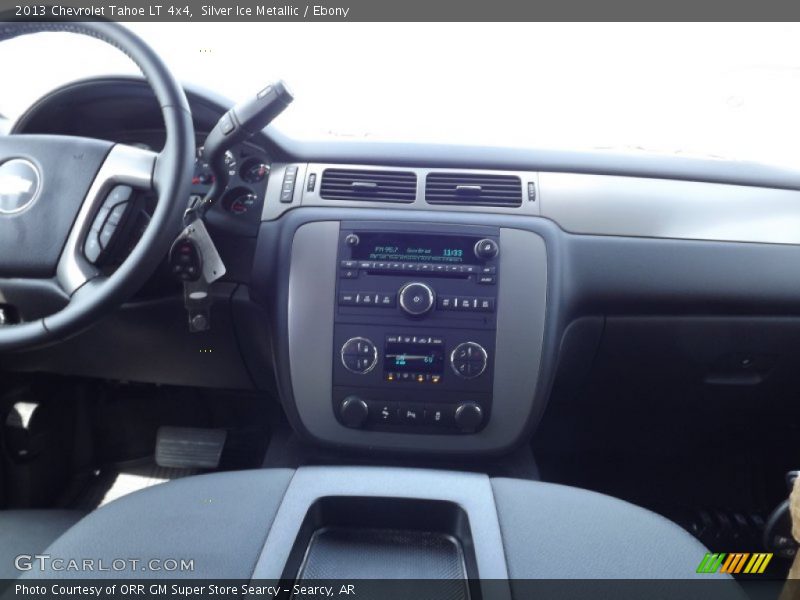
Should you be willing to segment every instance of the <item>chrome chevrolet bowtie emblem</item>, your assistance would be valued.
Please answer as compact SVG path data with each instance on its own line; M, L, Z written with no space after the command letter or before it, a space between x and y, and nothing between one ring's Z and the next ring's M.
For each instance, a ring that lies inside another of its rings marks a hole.
M0 164L0 214L14 214L22 211L32 204L38 195L40 187L40 176L38 170L30 161L23 159L13 159Z

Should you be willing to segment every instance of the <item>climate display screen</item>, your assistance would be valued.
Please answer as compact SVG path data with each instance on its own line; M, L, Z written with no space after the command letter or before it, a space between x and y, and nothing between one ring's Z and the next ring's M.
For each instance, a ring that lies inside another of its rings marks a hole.
M384 372L408 372L420 374L430 373L435 374L442 374L444 362L444 349L442 345L406 343L402 342L386 342L384 357Z
M463 264L476 263L473 248L479 238L444 235L439 236L431 235L407 235L395 233L369 233L358 233L360 241L358 245L352 248L352 259L359 260Z

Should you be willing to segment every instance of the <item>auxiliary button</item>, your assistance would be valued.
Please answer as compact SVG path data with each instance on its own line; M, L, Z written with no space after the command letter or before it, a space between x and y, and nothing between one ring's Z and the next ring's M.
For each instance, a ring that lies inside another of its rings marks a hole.
M372 402L370 409L370 420L376 423L396 423L399 419L398 408L395 403L378 403Z
M477 310L484 312L494 312L494 298L477 298Z
M452 406L430 405L425 406L425 422L430 425L439 426L449 426L453 424L454 416L454 409Z
M401 421L407 424L418 424L424 422L425 412L423 407L419 405L402 405L400 409L400 417Z
M383 307L395 307L395 294L379 294L378 300L379 300L378 304Z
M339 306L351 306L356 304L356 294L349 292L343 292L339 294Z
M371 293L360 293L357 297L357 303L361 305L375 305L375 294Z

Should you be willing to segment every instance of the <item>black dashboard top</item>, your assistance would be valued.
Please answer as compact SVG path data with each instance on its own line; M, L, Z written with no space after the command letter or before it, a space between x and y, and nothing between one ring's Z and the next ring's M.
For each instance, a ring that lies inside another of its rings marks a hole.
M541 171L612 175L718 183L795 190L800 189L800 172L792 169L749 162L640 152L627 153L607 150L587 151L402 143L345 140L317 141L298 140L270 125L253 141L264 148L273 160L290 162L347 163L371 165L416 166ZM75 127L80 127L80 134L108 140L109 133L132 129L161 129L160 115L150 90L140 78L128 76L92 78L74 82L58 88L35 103L15 124L13 132L78 134ZM185 85L197 131L208 131L233 102L215 92L193 85Z

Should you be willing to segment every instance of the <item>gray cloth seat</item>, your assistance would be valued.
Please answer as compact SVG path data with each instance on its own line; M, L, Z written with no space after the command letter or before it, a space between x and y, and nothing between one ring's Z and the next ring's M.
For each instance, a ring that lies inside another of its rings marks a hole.
M586 490L554 484L501 478L491 480L510 577L516 579L562 578L582 579L624 578L631 579L691 578L708 549L694 537L674 523L659 515L619 499Z
M83 517L85 513L79 511L59 510L6 510L0 512L0 579L11 579L19 577L22 573L15 567L15 558L20 555L35 555L44 552L48 546Z
M137 568L92 573L78 572L29 572L26 577L56 576L61 578L114 577L250 579L295 472L289 469L266 469L194 476L135 492L96 510L52 543L46 552L60 558L103 558L192 559L193 571L157 571L144 574ZM509 576L514 579L607 578L685 579L693 576L707 549L674 523L644 509L610 497L580 489L531 481L493 478L491 485ZM400 470L391 477L413 476L413 470Z

